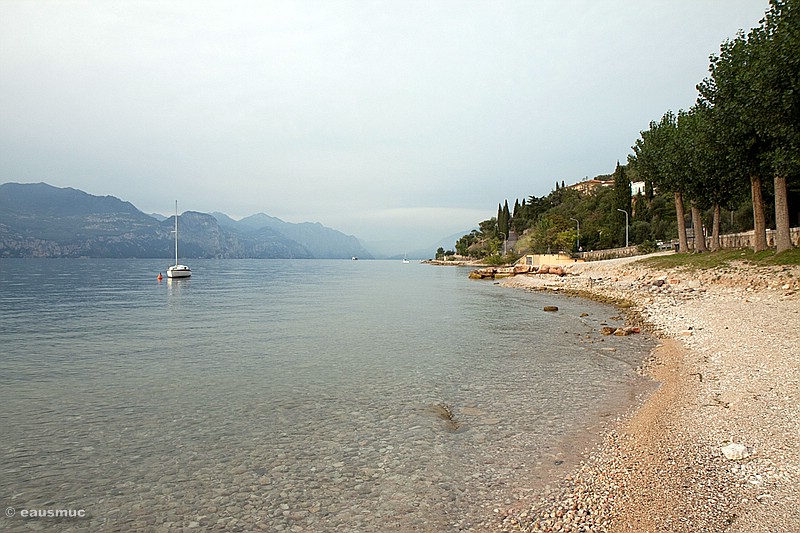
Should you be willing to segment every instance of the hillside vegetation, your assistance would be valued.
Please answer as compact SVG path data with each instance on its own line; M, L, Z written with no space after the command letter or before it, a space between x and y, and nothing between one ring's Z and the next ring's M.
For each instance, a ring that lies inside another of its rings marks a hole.
M790 226L800 224L800 0L772 0L764 17L748 34L741 31L721 44L719 53L710 57L709 75L697 84L697 101L687 110L667 111L636 138L626 165L618 164L610 180L614 186L597 188L585 194L563 184L544 198L529 197L510 210L507 201L498 207L498 217L481 222L478 229L456 241L457 254L479 258L506 255L506 241L519 234L516 253L615 248L630 243L652 249L656 241L677 241L680 252L688 252L691 235L707 235L710 250L720 249L719 236L724 233L754 230L753 248L756 253L768 249L766 229L775 229L775 248L779 253L792 249ZM693 239L693 251L707 251L706 239ZM640 194L632 195L631 182L642 184Z

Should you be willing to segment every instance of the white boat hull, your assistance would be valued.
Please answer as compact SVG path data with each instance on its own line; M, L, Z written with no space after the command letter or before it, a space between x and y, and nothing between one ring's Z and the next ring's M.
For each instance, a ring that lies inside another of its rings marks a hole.
M167 274L168 278L186 278L191 276L191 270L188 266L182 265L175 265L167 268Z

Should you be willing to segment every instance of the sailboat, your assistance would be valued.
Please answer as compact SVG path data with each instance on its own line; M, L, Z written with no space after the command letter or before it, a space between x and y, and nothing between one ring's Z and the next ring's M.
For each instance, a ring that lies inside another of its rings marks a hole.
M168 278L187 278L191 276L191 269L187 266L178 263L178 210L177 199L175 205L175 227L174 231L175 237L175 265L168 267L167 272Z
M409 262L408 258L407 257L407 253L405 253L402 261L404 264L408 264Z

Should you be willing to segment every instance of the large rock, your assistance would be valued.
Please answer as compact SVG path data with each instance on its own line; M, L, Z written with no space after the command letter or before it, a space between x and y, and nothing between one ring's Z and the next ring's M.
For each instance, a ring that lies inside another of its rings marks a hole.
M743 444L736 443L732 443L728 445L723 447L722 447L721 451L726 458L730 460L738 460L743 459L749 456L747 449Z
M552 274L560 276L565 276L566 272L563 266L555 265L552 266L544 264L538 268L537 273L540 274Z

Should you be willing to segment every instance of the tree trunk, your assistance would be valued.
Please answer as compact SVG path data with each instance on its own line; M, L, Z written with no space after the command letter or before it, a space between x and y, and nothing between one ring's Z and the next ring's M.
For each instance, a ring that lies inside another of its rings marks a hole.
M721 208L719 203L715 203L713 209L712 235L711 240L711 251L717 251L721 249L720 236L720 228Z
M776 252L779 253L791 249L792 245L790 234L790 224L787 194L787 178L776 174L774 178L775 200L775 212L776 234L775 238Z
M701 210L692 201L691 208L692 223L694 234L694 252L707 252L708 250L705 240L705 235L703 230L702 215Z
M751 191L754 219L754 232L753 251L759 252L767 249L766 224L766 219L765 219L761 177L757 175L751 175Z
M688 243L684 220L684 210L681 192L675 191L674 195L675 197L676 215L678 228L679 242L679 253L688 253Z

